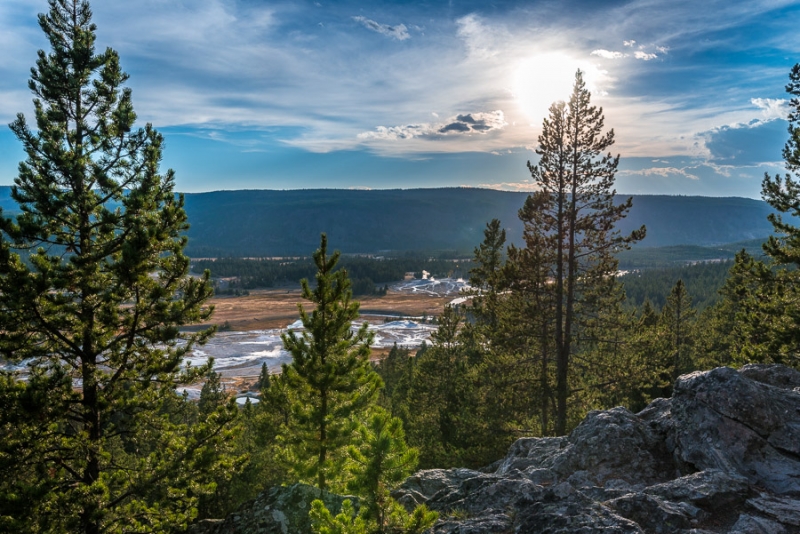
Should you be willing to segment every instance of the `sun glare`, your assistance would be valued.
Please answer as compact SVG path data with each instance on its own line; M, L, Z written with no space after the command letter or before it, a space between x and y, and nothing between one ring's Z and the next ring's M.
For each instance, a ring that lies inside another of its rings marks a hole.
M560 100L567 101L571 93L575 74L578 69L583 72L587 87L592 92L596 91L595 84L600 73L594 65L579 61L563 53L546 53L526 58L520 62L514 74L513 83L513 93L522 114L532 126L540 126L543 119L547 116L550 105L554 102Z

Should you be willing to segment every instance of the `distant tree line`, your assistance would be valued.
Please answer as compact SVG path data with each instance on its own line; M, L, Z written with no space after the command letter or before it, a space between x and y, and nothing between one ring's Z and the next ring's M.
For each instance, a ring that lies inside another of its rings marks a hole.
M678 280L682 280L688 293L692 295L694 304L697 310L701 311L717 303L722 298L718 291L724 286L733 263L733 259L724 261L701 262L668 267L654 268L626 273L618 277L625 290L627 307L641 308L647 300L658 309L663 307L672 288Z
M386 284L403 280L406 273L412 272L417 278L421 278L423 269L435 277L462 277L467 275L472 265L471 258L453 260L432 258L428 256L405 255L399 258L386 258L378 259L371 257L343 256L340 262L341 269L346 270L352 282L352 290L355 295L385 294ZM296 284L298 279L311 279L317 271L312 258L305 257L294 259L260 259L226 258L196 260L192 262L192 267L195 272L201 273L208 269L213 277L237 277L230 287L242 289L268 288L284 284Z
M628 305L641 306L647 298L657 307L663 306L667 295L677 279L683 279L689 292L694 296L697 308L702 309L714 304L719 298L718 291L723 285L733 260L688 262L677 262L674 257L668 253L663 257L656 258L645 267L620 275L619 280L624 284ZM410 271L419 279L423 269L438 278L447 276L469 278L469 271L476 265L473 258L454 260L437 260L426 257L411 257L400 259L377 259L373 257L351 257L343 256L341 262L342 268L346 269L351 280L353 294L359 296L385 294L388 283L399 281ZM249 294L249 289L266 288L295 283L298 279L313 277L314 269L310 258L285 260L263 259L222 258L215 260L193 260L192 270L201 274L207 268L213 277L236 277L223 288L215 283L215 294L239 296Z

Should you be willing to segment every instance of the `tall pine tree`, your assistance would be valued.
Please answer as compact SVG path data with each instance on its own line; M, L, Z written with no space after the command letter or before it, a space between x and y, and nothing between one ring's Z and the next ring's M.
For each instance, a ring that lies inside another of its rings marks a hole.
M613 129L603 134L604 120L602 109L590 105L590 92L586 89L582 74L578 70L569 103L557 102L550 107L550 115L544 121L537 151L540 157L538 164L528 166L539 191L528 199L519 215L527 228L542 234L538 243L554 253L549 274L555 295L553 332L556 364L555 396L556 400L555 433L562 436L567 430L567 401L570 393L569 374L577 333L584 319L594 315L614 293L613 286L617 263L614 253L631 243L644 237L644 227L624 237L615 228L616 222L625 217L631 206L631 198L619 205L614 204L614 180L619 158L604 152L615 142Z
M91 9L85 0L49 0L49 12L38 17L50 45L50 52L40 51L28 85L34 95L36 129L31 128L21 113L11 126L27 153L11 191L22 212L14 218L0 218L0 352L8 359L27 362L31 376L25 383L7 374L0 383L0 427L3 437L0 444L0 530L47 532L164 532L185 527L194 515L198 496L213 488L207 474L220 465L217 453L230 436L225 426L234 413L226 412L190 427L174 387L183 379L196 379L202 371L181 375L182 358L193 345L205 341L211 331L183 335L178 327L207 318L212 310L203 305L212 293L208 278L189 278L184 235L188 227L181 197L175 196L173 172L159 173L163 139L150 125L134 130L135 115L117 53L109 48L97 54Z

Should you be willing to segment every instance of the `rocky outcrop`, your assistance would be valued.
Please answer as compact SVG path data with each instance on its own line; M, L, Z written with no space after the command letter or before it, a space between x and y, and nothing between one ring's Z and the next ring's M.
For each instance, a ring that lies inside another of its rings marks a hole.
M440 512L440 519L431 531L435 534L518 533L564 534L583 533L783 534L800 533L800 372L778 365L748 365L738 371L726 367L679 377L671 399L657 399L637 415L623 408L592 412L569 436L560 438L522 438L512 445L505 459L482 471L458 469L420 471L407 479L393 495L409 509L423 503ZM272 489L224 521L198 526L194 534L309 533L307 511L318 490L297 485ZM343 498L327 494L329 508L338 509Z
M710 533L800 533L800 372L776 365L748 365L738 371L726 367L679 377L671 399L657 399L638 415L621 408L592 412L567 438L526 438L516 441L495 471L489 473L462 469L420 471L408 479L394 496L408 507L423 503L440 512L441 519L432 531L437 534L498 533Z

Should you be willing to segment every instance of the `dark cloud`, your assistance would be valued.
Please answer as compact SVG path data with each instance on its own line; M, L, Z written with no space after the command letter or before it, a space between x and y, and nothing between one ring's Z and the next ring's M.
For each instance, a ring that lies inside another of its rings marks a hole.
M471 131L471 127L469 125L462 122L453 122L443 127L438 130L439 133L458 132L467 132Z
M397 40L405 40L410 38L407 28L403 23L395 26L380 23L362 16L356 16L352 19L362 24L366 28Z
M358 133L358 139L372 139L395 140L417 138L432 139L430 140L440 139L445 135L457 135L474 133L483 134L504 128L506 124L502 109L488 112L475 112L467 114L462 114L449 118L445 123L428 123L389 127L378 126L375 131Z
M482 112L463 114L459 114L447 124L439 129L437 133L441 134L452 133L484 133L493 130L501 128L506 125L502 111L498 110L493 112Z
M712 160L717 164L730 165L753 165L765 162L774 162L782 160L782 149L788 137L786 120L772 120L754 122L750 124L736 127L726 126L704 133L705 145L710 152Z

